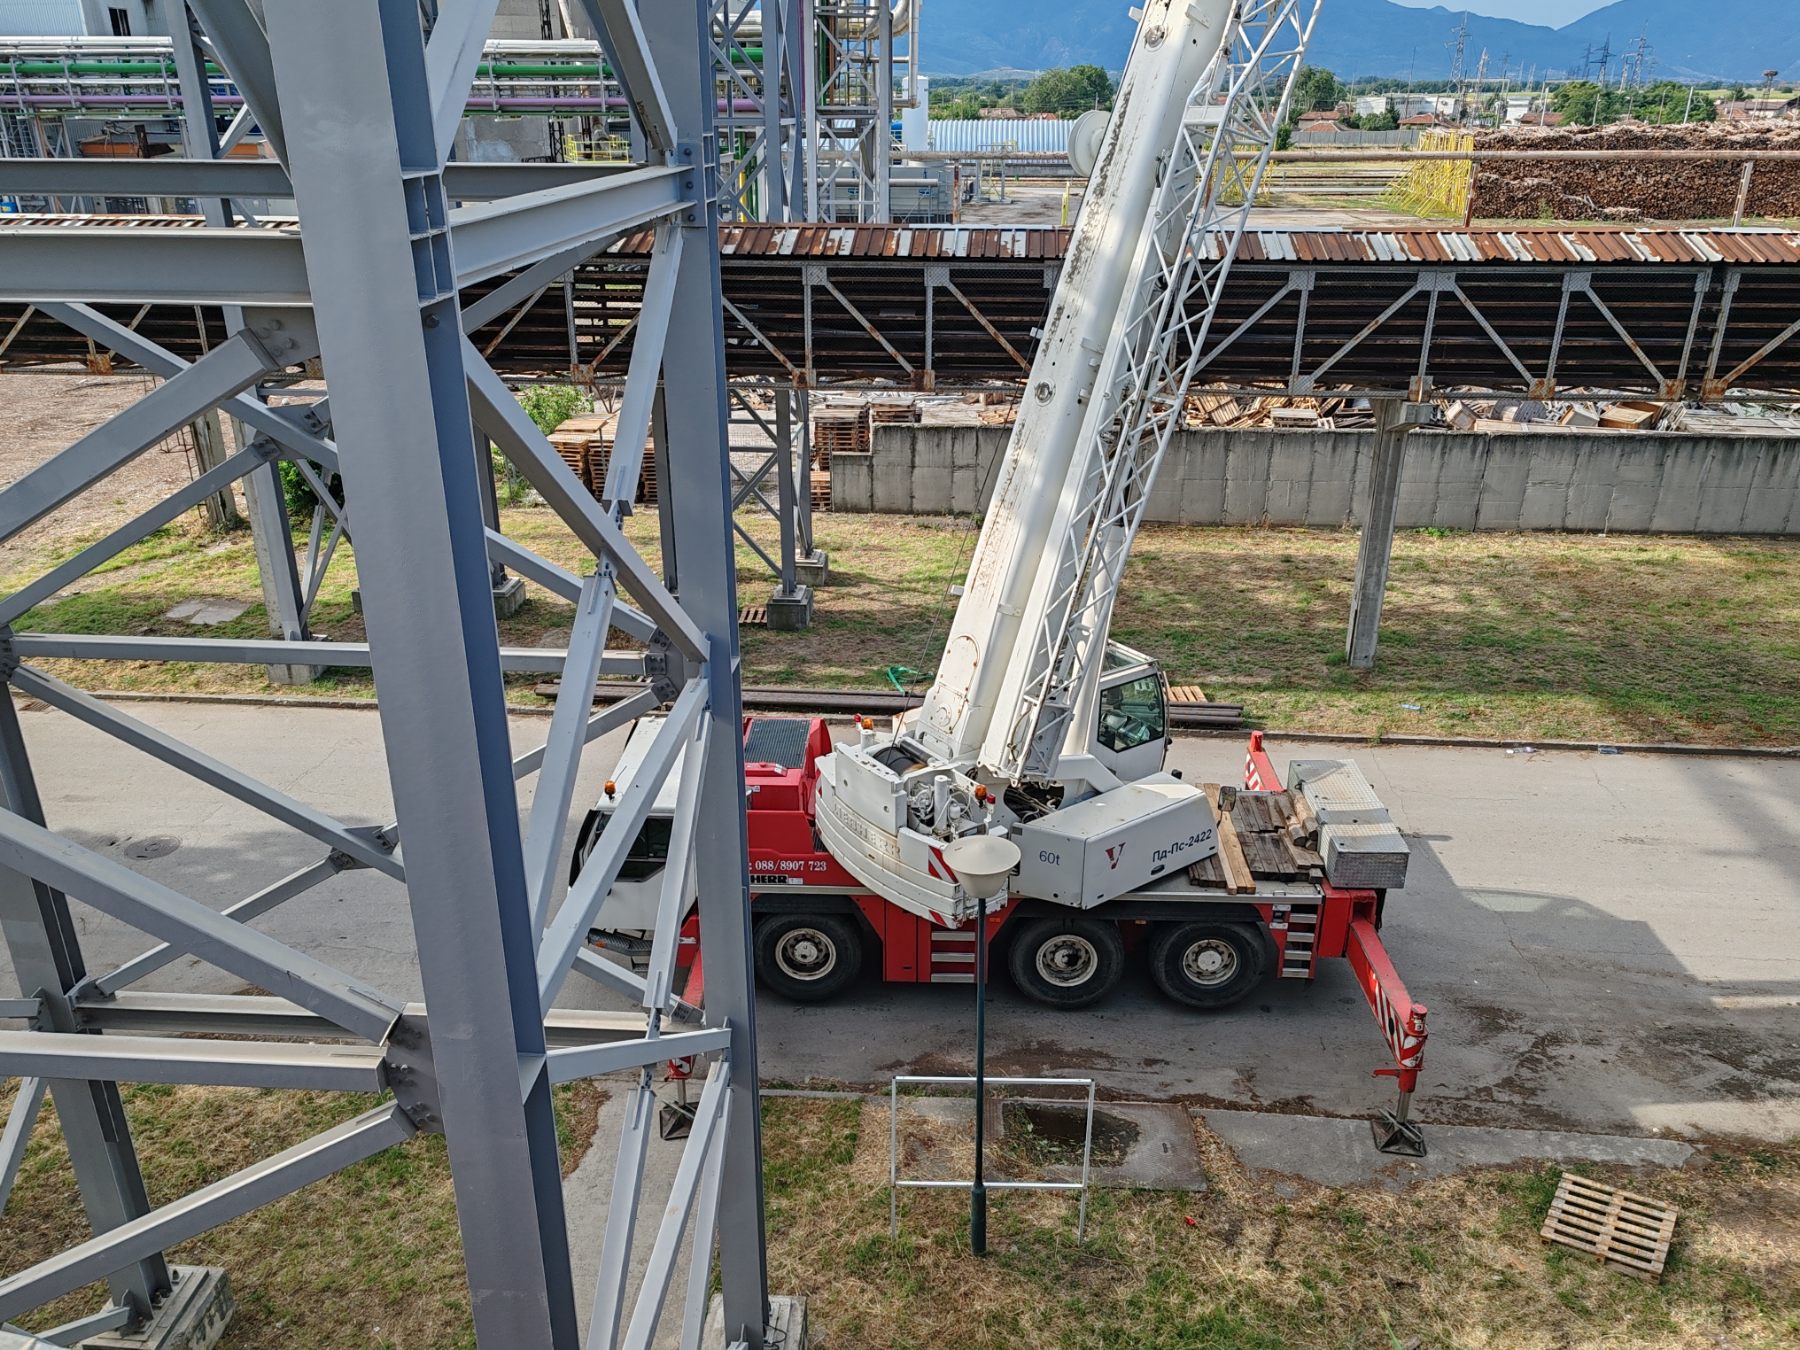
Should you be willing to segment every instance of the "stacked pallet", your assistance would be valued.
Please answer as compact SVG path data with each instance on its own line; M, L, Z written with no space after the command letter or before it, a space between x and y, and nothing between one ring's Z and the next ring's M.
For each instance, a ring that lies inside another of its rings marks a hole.
M1374 413L1366 401L1339 397L1260 397L1248 401L1211 390L1204 390L1189 397L1187 404L1187 424L1192 427L1326 431L1373 427Z
M657 500L658 477L656 453L654 443L648 440L643 448L639 471L635 501L644 505L654 505ZM607 442L609 449L616 443L617 419L616 414L607 420ZM603 463L600 487L604 487L604 475L607 465Z
M815 467L829 469L832 454L870 454L872 449L872 429L868 404L824 404L814 411L812 425L812 445Z
M551 432L548 438L552 446L582 484L598 499L604 484L605 467L607 456L607 430L605 416L598 414L583 414L566 419Z
M1673 161L1656 157L1657 150L1690 149L1727 150L1800 149L1800 128L1768 125L1754 130L1715 123L1685 126L1622 125L1557 129L1526 127L1478 133L1477 149L1605 150L1623 152L1616 161L1485 161L1476 166L1471 212L1474 217L1541 221L1732 220L1742 187L1743 162ZM1800 161L1759 162L1753 174L1744 213L1751 218L1787 218L1800 214Z
M891 424L916 425L922 423L922 408L918 402L909 400L872 400L868 406L869 419L872 425L886 425Z

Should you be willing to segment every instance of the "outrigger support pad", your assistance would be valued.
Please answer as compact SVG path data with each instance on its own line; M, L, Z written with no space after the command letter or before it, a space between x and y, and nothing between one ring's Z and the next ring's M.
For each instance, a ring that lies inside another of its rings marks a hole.
M1409 1118L1411 1092L1401 1091L1396 1110L1382 1109L1371 1122L1375 1147L1381 1152L1404 1157L1423 1158L1428 1154L1421 1128Z

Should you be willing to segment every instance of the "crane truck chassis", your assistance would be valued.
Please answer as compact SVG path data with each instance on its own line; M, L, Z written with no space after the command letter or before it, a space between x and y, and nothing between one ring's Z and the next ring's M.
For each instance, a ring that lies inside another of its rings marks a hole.
M1296 761L1285 788L1259 731L1249 737L1241 788L1206 785L1220 822L1220 851L1159 881L1085 909L1016 891L988 917L991 960L1001 958L1019 991L1043 1005L1068 1011L1094 1005L1116 990L1135 964L1165 996L1199 1011L1221 1011L1243 1000L1267 979L1313 981L1328 960L1346 961L1376 1021L1392 1063L1373 1072L1397 1079L1398 1103L1374 1120L1375 1145L1387 1152L1421 1157L1425 1144L1408 1111L1423 1061L1427 1008L1411 998L1380 937L1389 886L1333 884L1345 871L1392 882L1398 835L1359 773L1346 761ZM821 1002L842 994L871 968L887 983L972 984L975 980L975 921L922 917L866 888L825 849L817 828L819 762L834 746L824 718L753 717L745 721L746 792L754 957L762 985L795 1002ZM659 898L673 799L658 802L634 840L589 941L597 948L630 957L646 954ZM589 812L577 840L571 877L578 873L609 821L616 787ZM1160 696L1148 707L1142 682L1127 684L1133 736L1152 730L1164 750ZM684 921L679 962L689 973L684 999L699 1002L703 985L696 917ZM644 718L635 726L613 776L627 782L661 719ZM1101 720L1119 728L1120 699L1102 699Z
M1108 640L1113 610L1154 481L1195 379L1201 350L1303 60L1321 0L1144 0L1137 37L1104 134L935 674L921 704L882 728L863 718L856 739L835 744L823 721L752 718L744 726L754 952L763 983L793 998L827 998L852 982L868 957L889 981L975 983L979 931L998 938L1015 982L1040 1003L1086 1007L1116 988L1135 949L1164 994L1201 1010L1234 1004L1267 978L1313 979L1325 958L1349 961L1392 1051L1400 1105L1377 1125L1377 1143L1391 1151L1423 1151L1406 1117L1425 1037L1425 1012L1408 997L1378 937L1386 891L1404 886L1408 847L1359 769L1347 760L1295 760L1283 785L1259 740L1252 739L1243 787L1191 784L1166 769L1166 685L1155 661ZM614 780L660 784L646 814L647 787L613 818L610 788L583 830L578 867L612 818L621 833L608 840L597 945L626 949L681 911L680 872L664 872L679 782L660 746L660 719L644 719L628 741ZM947 853L981 835L1001 836L1020 861L1001 895L959 879ZM1240 143L1257 148L1253 170L1233 168Z

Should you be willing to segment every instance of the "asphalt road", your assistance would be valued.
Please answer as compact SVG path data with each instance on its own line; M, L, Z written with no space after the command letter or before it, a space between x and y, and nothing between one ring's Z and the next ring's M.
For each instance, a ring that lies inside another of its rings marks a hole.
M1800 1136L1800 761L1348 746L1414 842L1409 886L1390 898L1384 935L1403 978L1432 1011L1418 1115L1427 1121L1642 1134ZM1369 1076L1386 1054L1349 972L1333 963L1315 984L1275 983L1229 1013L1202 1015L1169 1004L1137 980L1095 1011L1058 1014L1023 1001L999 978L990 1016L991 1071L1092 1073L1110 1094L1328 1114L1366 1114L1391 1088ZM22 718L53 827L220 908L319 856L311 842L50 710ZM971 994L966 986L884 986L869 977L844 1000L803 1008L766 996L760 1006L762 1074L769 1081L879 1084L896 1071L963 1071L971 1059ZM365 711L131 703L130 712L354 824L386 822L388 795L377 720ZM402 997L418 997L406 900L398 885L364 871L344 875L258 922L266 932ZM1241 741L1181 739L1171 758L1193 780L1238 780ZM122 924L77 906L90 969L128 958L148 944ZM145 987L223 992L242 988L237 978L184 959ZM596 791L619 746L616 736L590 753L583 797ZM521 750L541 741L548 719L518 717L513 731ZM575 980L568 1001L604 1000L597 987ZM1307 744L1295 756L1340 753Z

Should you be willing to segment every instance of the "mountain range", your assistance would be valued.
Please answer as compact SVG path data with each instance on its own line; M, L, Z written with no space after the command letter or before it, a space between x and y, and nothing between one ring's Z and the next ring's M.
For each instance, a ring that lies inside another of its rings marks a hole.
M1757 83L1768 68L1800 77L1800 21L1795 0L1619 0L1560 28L1469 14L1465 66L1472 75L1483 50L1488 52L1490 73L1498 78L1503 57L1515 74L1534 66L1539 77L1567 78L1581 74L1586 53L1610 42L1615 76L1623 53L1641 36L1647 37L1654 60L1650 78ZM923 6L923 69L943 75L964 75L1004 68L1040 69L1089 62L1116 71L1122 68L1136 30L1124 0L939 0ZM1347 78L1377 76L1441 80L1450 74L1462 11L1451 8L1416 9L1378 0L1325 0L1308 59Z

